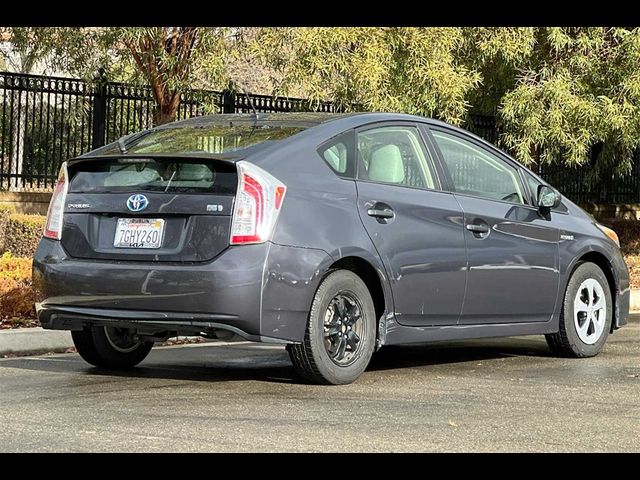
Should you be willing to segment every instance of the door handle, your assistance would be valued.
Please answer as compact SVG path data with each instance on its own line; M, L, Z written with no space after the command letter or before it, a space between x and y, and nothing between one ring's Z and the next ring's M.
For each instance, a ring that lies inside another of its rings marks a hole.
M395 214L393 210L389 209L367 209L367 214L372 217L380 218L385 219L389 219L393 218Z
M489 233L490 229L487 225L479 224L466 224L466 229L474 233L475 234L485 234Z

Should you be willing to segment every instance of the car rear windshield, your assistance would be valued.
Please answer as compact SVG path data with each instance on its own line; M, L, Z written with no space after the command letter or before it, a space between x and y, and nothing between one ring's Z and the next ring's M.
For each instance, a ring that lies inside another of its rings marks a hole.
M237 176L235 165L223 162L181 159L139 159L133 160L117 160L83 162L75 165L70 173L71 179L69 187L71 192L98 193L141 191L175 193L199 193L203 192L234 195L236 190Z
M182 127L175 127L149 131L127 145L128 152L137 154L198 153L204 152L214 154L234 152L259 145L266 146L275 142L289 137L303 130L303 127L297 127L263 124L261 125L245 125Z

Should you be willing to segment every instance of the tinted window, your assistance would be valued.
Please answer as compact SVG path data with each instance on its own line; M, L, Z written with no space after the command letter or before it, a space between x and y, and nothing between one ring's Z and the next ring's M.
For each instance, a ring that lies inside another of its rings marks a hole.
M378 182L395 184L420 188L435 188L435 178L416 128L403 126L387 126L358 133L357 139L358 151L358 178Z
M285 127L274 125L264 124L261 125L178 127L150 131L131 143L127 144L127 150L131 153L141 154L166 153L186 153L190 152L199 153L228 153L248 148L260 144L266 145L289 137L303 130L303 127ZM119 149L115 146L112 153L119 154ZM103 153L111 153L109 150Z
M353 159L354 143L354 132L350 131L333 138L318 149L318 152L331 169L342 176L354 177L354 163Z
M445 165L449 172L455 192L496 200L506 201L521 204L527 203L520 183L517 169L507 163L496 155L457 136L438 131L431 131L442 154Z
M83 162L72 167L70 173L72 177L69 188L71 192L97 193L128 191L156 191L171 193L208 192L224 194L235 194L237 178L234 164L229 165L218 162L205 163L196 161L153 160L133 163L125 163L116 161L98 162Z

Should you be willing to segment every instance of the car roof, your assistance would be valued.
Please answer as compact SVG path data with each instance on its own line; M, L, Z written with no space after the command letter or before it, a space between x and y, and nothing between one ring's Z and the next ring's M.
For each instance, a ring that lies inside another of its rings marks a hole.
M348 124L348 128L353 128L375 122L399 120L424 122L449 126L450 125L435 119L400 113L374 112L333 113L329 112L281 112L277 113L264 113L216 114L194 117L156 127L156 129L188 127L226 126L230 124L271 125L276 125L284 127L299 127L306 128L334 121L342 120L341 123Z
M278 113L256 113L213 114L195 117L158 126L123 138L128 143L127 138L134 138L147 133L169 129L192 128L223 127L232 126L263 127L299 128L309 133L313 130L318 134L334 135L339 132L375 123L394 121L421 122L455 129L459 128L441 121L430 118L401 113L381 112L357 112L343 113L321 112L280 112ZM120 156L116 150L118 142L113 142L81 155L76 159L104 158L108 156L115 157ZM233 152L229 153L212 155L216 158L235 161L245 156L247 152ZM198 153L197 157L212 157L208 154ZM471 132L464 132L475 137ZM151 154L143 154L148 158ZM133 158L135 154L127 156ZM188 156L194 154L184 153Z

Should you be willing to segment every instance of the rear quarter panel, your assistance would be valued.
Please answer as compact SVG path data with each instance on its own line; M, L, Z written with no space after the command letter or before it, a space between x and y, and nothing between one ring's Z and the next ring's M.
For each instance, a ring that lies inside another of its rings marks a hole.
M286 184L287 191L272 240L274 245L319 251L325 253L327 258L305 254L292 250L286 256L281 249L272 250L268 264L270 282L277 278L289 278L290 287L267 285L263 294L263 312L267 317L275 315L268 310L278 304L283 305L291 302L289 296L295 295L297 308L305 307L303 311L288 314L293 316L292 321L305 323L315 291L332 263L344 258L353 256L361 258L370 263L378 273L382 284L387 308L392 309L392 299L382 262L363 226L357 210L357 193L355 180L338 177L325 163L316 151L318 145L330 138L343 132L345 128L321 126L320 131L308 130L281 145L277 151L269 152L260 158L247 158ZM317 263L312 280L308 268L296 278L290 276L299 270L298 262L308 263L311 258L316 258ZM263 326L279 323L272 319L264 318ZM299 282L294 288L292 280Z

